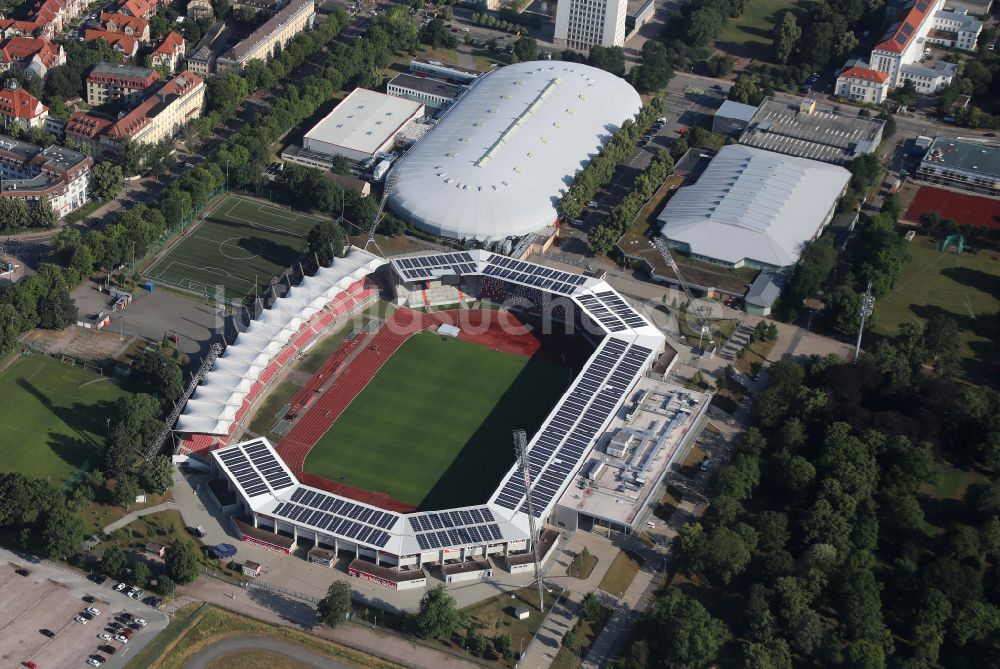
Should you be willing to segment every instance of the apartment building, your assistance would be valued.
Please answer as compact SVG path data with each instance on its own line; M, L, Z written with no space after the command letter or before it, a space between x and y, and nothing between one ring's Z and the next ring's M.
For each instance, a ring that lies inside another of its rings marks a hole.
M150 30L148 21L146 19L116 12L116 13L101 12L100 17L101 22L107 32L122 34L135 38L137 42L144 44L148 43L150 39Z
M95 106L121 99L137 101L144 97L144 92L154 84L160 78L158 73L152 68L106 63L100 63L92 69L86 80L87 98L87 104Z
M868 104L880 104L887 98L889 90L889 74L863 67L850 67L839 74L834 92L837 96Z
M31 205L46 196L57 216L62 217L87 203L93 159L80 153L63 147L54 146L44 149L0 134L0 197L24 199Z
M187 70L162 85L116 122L80 112L74 113L67 123L66 130L67 139L79 145L89 144L94 155L100 156L115 150L119 142L126 139L145 144L154 144L174 137L185 124L199 117L203 111L206 86L202 78Z
M120 53L127 59L133 59L137 55L139 43L135 37L121 33L112 32L105 30L87 29L84 34L84 38L88 43L100 40L107 42L114 50Z
M24 130L42 126L48 115L48 108L29 92L19 86L17 80L11 79L0 92L0 124L5 128L16 126Z
M44 78L49 69L65 64L66 60L65 51L61 45L54 45L46 39L20 36L10 38L0 46L0 71L6 71L13 68L35 73L39 78Z
M627 11L627 0L567 0L557 4L554 42L556 46L585 51L596 45L607 47L623 46L625 38L625 27Z
M164 67L168 69L171 74L175 72L180 63L185 57L185 45L184 38L179 34L175 32L171 32L166 35L162 41L151 54L151 62L154 67Z
M23 20L5 19L0 19L0 36L5 37L19 36L36 37L43 37L51 41L55 39L61 33L68 22L86 11L88 4L87 0L41 0L30 9L28 18Z
M933 26L927 37L927 42L951 48L974 51L984 24L973 16L970 16L966 10L945 10L936 12Z
M252 60L268 61L294 37L300 33L311 28L315 19L315 7L314 0L293 0L286 6L277 12L249 36L216 60L216 69L221 72L241 69Z

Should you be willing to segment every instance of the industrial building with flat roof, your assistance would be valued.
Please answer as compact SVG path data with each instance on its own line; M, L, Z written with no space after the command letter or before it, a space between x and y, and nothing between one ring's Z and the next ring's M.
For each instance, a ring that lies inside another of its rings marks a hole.
M625 120L633 118L642 106L638 93L622 78L583 64L555 61L532 61L500 68L478 79L461 99L446 111L440 120L393 168L397 184L388 201L393 211L423 230L445 238L494 241L537 232L557 221L556 206L577 172L582 169Z
M391 148L397 135L407 126L423 116L425 111L424 105L410 100L357 87L324 118L305 134L303 148L308 151L330 156L340 155L354 161L364 160Z
M936 138L926 152L917 171L918 179L978 193L995 196L1000 195L1000 148L982 143L951 138Z
M404 73L398 75L387 83L387 93L393 96L400 97L423 104L428 108L441 109L449 107L466 91L465 87L452 84L433 78L416 76Z
M793 156L818 160L835 164L845 164L862 155L873 153L879 145L883 137L884 120L845 115L834 111L817 108L816 101L808 98L798 103L786 103L769 97L759 107L739 140L741 144Z
M415 74L422 75L429 75L453 83L463 85L471 83L484 74L481 71L449 64L421 57L416 57L411 60L410 71Z
M802 158L792 157L745 146L731 145L722 148L695 184L680 188L660 213L661 233L669 245L697 259L736 268L745 266L761 269L780 269L792 266L797 262L805 244L817 237L832 217L837 203L850 179L850 173L844 168Z

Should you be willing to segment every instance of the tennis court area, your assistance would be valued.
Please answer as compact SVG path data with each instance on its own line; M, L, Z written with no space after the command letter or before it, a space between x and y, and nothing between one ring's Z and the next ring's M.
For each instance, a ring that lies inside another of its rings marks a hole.
M18 359L0 375L0 394L4 399L4 410L0 417L0 471L22 473L49 480L56 485L78 478L88 466L98 465L102 456L107 419L112 418L114 402L125 393L113 379L76 365L68 365L45 355L32 355Z
M304 471L362 490L387 493L391 498L422 509L436 509L482 503L514 461L511 431L521 427L533 435L571 379L572 371L541 358L496 351L486 346L424 331L411 336L390 358L306 456Z
M263 201L226 194L209 212L198 226L147 270L146 277L158 283L203 295L215 295L215 286L222 286L227 299L239 299L254 291L255 282L262 287L294 263L305 248L308 233L321 219Z

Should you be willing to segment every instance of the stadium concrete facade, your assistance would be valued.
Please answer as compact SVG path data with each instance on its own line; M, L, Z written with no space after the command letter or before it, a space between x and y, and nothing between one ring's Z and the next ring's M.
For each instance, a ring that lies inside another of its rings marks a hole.
M331 276L343 276L337 287L317 293L319 300L330 301L339 292L348 294L359 280L377 281L401 305L431 291L455 293L459 301L484 299L555 317L594 344L593 353L526 446L533 483L531 508L537 519L571 529L598 524L623 532L633 531L643 519L657 485L698 434L711 396L664 383L665 336L601 279L572 274L480 250L382 260L354 248L345 259L336 259ZM205 448L207 436L215 447L199 455L207 457L216 476L209 486L223 511L233 515L236 532L246 541L289 554L306 543L314 550L352 555L351 573L393 588L422 587L426 582L424 569L437 568L458 578L488 577L490 558L501 559L511 572L530 568L532 541L523 471L515 464L502 477L494 490L484 490L481 505L400 513L300 482L266 439L260 438L229 445L229 438L239 435L239 416L250 409L243 396L234 401L220 393L218 398L201 395L232 415L217 423L215 411L196 404L197 421L189 410L177 427L189 452ZM299 331L319 312L307 315L301 309L315 308L306 279L275 302L262 319L279 331ZM581 505L571 483L588 474L582 471L594 456L620 464L623 475L608 488L605 504ZM655 419L637 432L636 450L608 451L613 424L623 429L640 408ZM247 355L221 371L247 390L260 381L245 376L266 374L267 360ZM286 354L276 345L260 355L279 359ZM248 342L251 353L265 343L253 333Z
M421 229L446 238L487 242L537 232L557 221L556 203L567 190L575 174L586 165L624 121L633 117L642 107L638 94L625 80L598 69L577 63L550 61L531 61L497 69L473 81L469 91L445 112L441 119L392 169L397 183L387 202L392 210Z

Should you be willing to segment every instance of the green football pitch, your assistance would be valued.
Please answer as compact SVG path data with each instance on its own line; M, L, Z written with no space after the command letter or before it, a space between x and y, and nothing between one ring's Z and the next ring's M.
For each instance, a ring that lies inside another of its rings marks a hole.
M146 277L156 282L208 296L215 295L215 286L222 286L228 299L239 299L253 292L255 279L261 287L291 266L306 247L306 238L309 232L321 219L264 202L227 194L197 227L146 271Z
M514 461L511 430L523 428L533 435L571 380L571 370L543 359L502 352L477 344L422 331L408 340L392 356L307 455L304 471L364 490L386 493L395 499L422 509L436 509L483 503Z
M113 403L126 392L109 377L41 355L33 355L19 359L0 375L0 392L4 405L0 418L0 471L14 471L49 480L56 485L75 479L88 468L97 465L100 460L108 418L112 417Z

